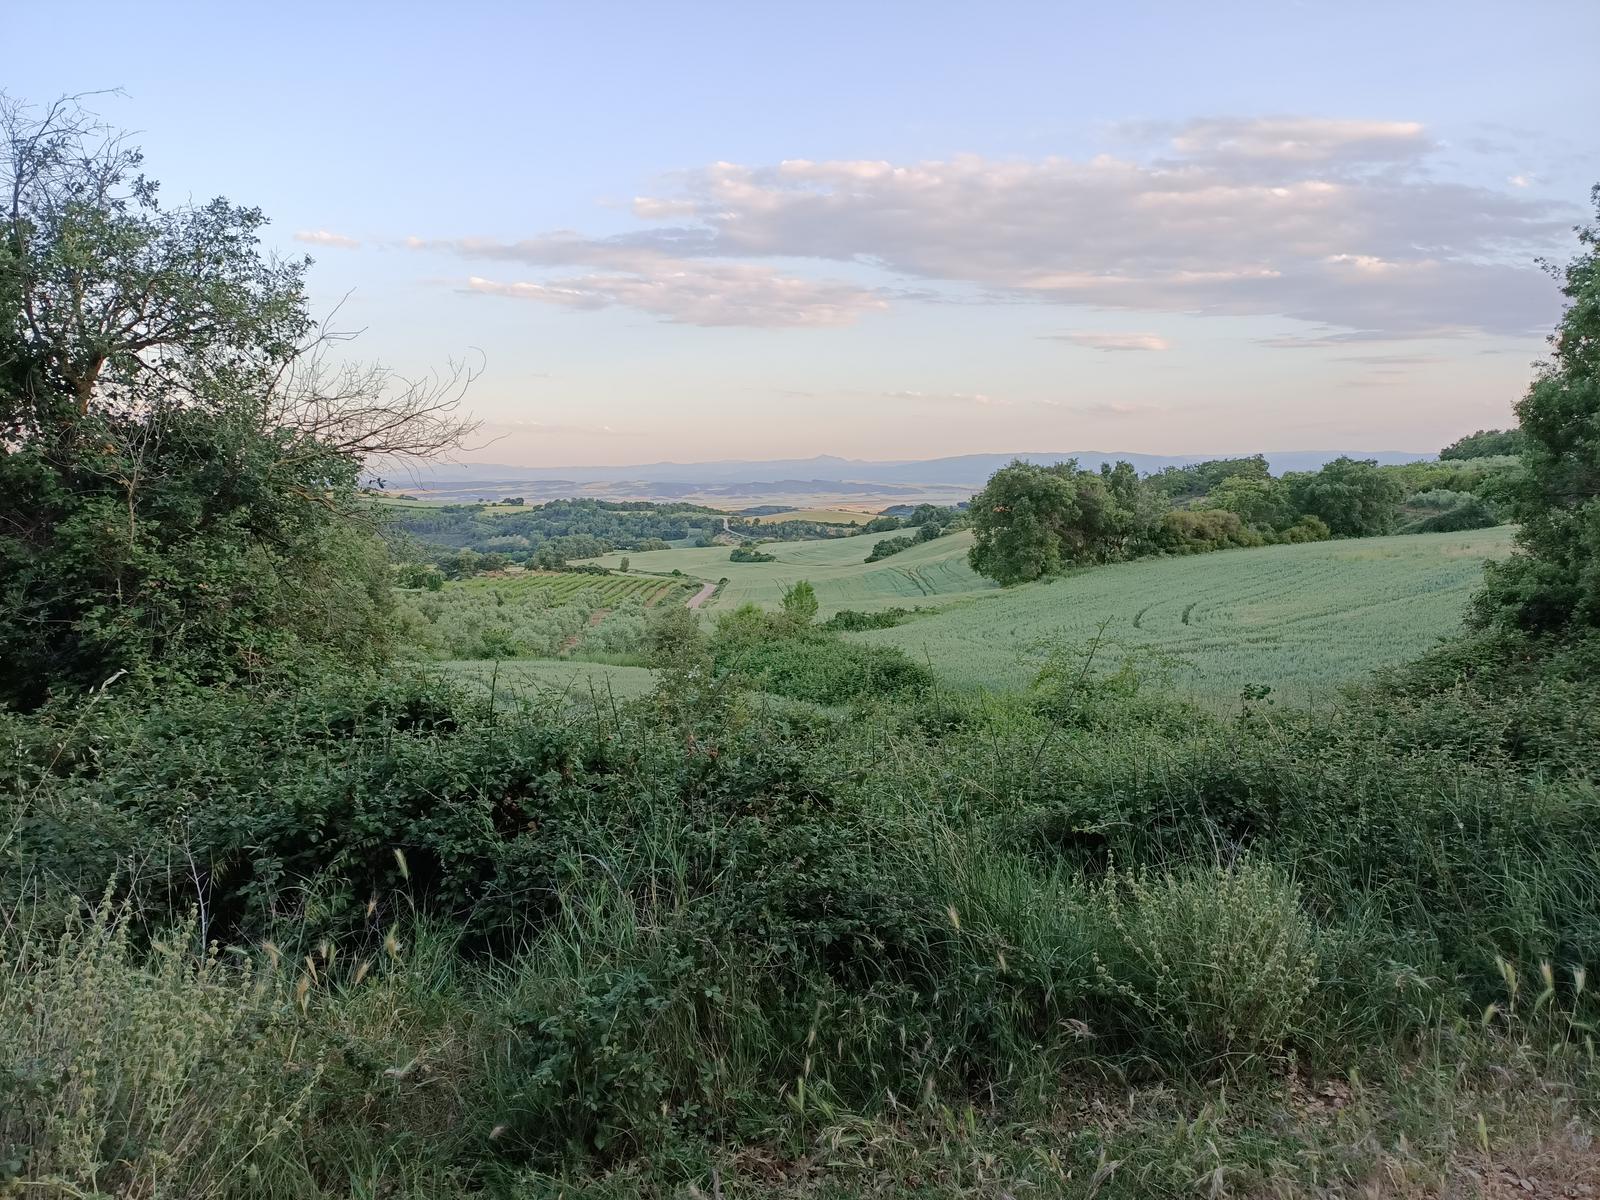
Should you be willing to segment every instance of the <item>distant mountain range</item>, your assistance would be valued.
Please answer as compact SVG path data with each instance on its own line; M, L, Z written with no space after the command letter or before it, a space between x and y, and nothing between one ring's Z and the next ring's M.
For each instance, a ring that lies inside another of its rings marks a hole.
M540 484L536 490L545 494L571 484L579 494L591 490L580 485L627 485L632 490L652 490L670 494L697 492L747 493L752 485L784 485L791 490L897 490L919 486L980 488L993 472L1016 458L1047 465L1075 457L1085 467L1096 468L1103 462L1129 461L1143 474L1231 455L1164 455L1086 450L1082 451L972 454L922 460L869 461L826 455L803 459L727 460L693 463L661 462L637 465L551 468L484 463L431 463L394 472L387 480L392 487L453 490L445 485L492 485ZM1273 473L1314 469L1342 455L1375 459L1384 465L1435 458L1435 454L1392 450L1301 450L1265 452Z

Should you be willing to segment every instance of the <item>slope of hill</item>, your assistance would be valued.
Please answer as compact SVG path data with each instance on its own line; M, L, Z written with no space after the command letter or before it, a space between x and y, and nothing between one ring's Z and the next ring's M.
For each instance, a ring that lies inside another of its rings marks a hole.
M1178 659L1175 681L1182 690L1218 703L1231 703L1245 685L1266 684L1280 697L1300 704L1376 668L1408 660L1456 630L1470 593L1481 584L1483 561L1509 553L1513 530L1499 527L1462 533L1411 535L1258 548L1093 567L1053 581L1002 589L972 572L965 559L972 534L957 532L873 564L863 562L875 536L765 545L778 561L753 564L731 563L726 547L669 550L628 555L635 570L672 571L707 580L728 579L707 611L724 611L746 602L775 608L785 588L804 578L816 587L822 619L843 608L869 611L898 606L938 610L890 629L845 636L900 648L957 687L1016 688L1033 678L1048 646L1082 643L1107 620L1106 638ZM615 567L623 556L618 553L595 561ZM1122 652L1106 649L1103 664Z
M1017 687L1032 678L1048 645L1084 644L1106 620L1106 638L1173 656L1180 662L1174 680L1181 689L1216 702L1231 703L1246 685L1268 685L1279 696L1298 704L1377 668L1411 659L1457 629L1469 595L1482 583L1484 561L1510 553L1512 528L1499 527L1462 533L1411 535L1235 550L1183 558L1150 559L1087 569L1063 578L970 597L940 612L894 628L846 636L900 648L956 686ZM1111 667L1122 651L1112 646L1101 661Z
M785 588L800 580L809 580L817 591L822 619L843 608L867 610L941 602L954 597L998 590L994 584L973 572L965 560L972 534L961 531L915 547L871 565L863 562L882 535L860 535L825 540L762 544L762 550L777 559L769 563L731 563L727 546L611 554L592 561L615 568L625 556L634 570L653 572L679 571L706 580L729 580L706 611L722 611L750 601L767 608L776 606Z

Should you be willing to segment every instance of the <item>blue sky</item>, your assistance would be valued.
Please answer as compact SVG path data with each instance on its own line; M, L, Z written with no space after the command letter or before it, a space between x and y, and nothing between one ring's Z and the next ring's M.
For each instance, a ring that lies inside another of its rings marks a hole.
M485 367L468 401L486 423L478 459L556 465L831 453L881 458L1027 449L1114 449L1178 453L1333 447L1429 449L1478 426L1503 424L1560 307L1534 256L1565 256L1600 166L1599 3L977 4L660 4L8 5L12 45L54 45L71 25L73 53L13 58L5 87L21 98L121 87L93 104L109 121L136 130L168 199L223 194L269 213L275 250L312 254L315 301L364 333L354 350L411 373L468 354Z

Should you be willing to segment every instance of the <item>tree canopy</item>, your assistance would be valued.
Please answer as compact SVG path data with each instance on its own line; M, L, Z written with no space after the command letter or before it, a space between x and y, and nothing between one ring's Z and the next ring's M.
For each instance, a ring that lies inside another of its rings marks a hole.
M1488 584L1478 606L1478 619L1484 623L1507 622L1542 633L1600 627L1600 185L1590 194L1596 209L1596 224L1576 229L1580 250L1558 275L1567 307L1550 339L1552 354L1515 408L1523 435L1522 470L1509 483L1512 518L1519 523L1518 541L1521 553L1489 569Z
M1458 439L1440 451L1439 458L1444 461L1468 460L1481 458L1521 454L1525 437L1520 429L1503 430L1481 430Z
M225 679L318 653L365 662L385 652L389 573L382 547L363 524L356 478L368 456L424 455L457 443L471 427L455 415L463 373L412 385L377 367L335 365L328 350L336 342L310 316L303 283L308 260L280 261L262 252L260 211L223 200L165 207L136 150L69 99L38 111L0 95L0 533L0 701L35 704L54 689L97 685L112 677Z

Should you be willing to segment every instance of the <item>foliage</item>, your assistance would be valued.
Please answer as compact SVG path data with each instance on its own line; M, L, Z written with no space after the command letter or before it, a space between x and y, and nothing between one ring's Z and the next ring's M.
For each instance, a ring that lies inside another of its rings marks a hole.
M1341 457L1327 464L1318 472L1291 473L1283 479L1296 514L1314 516L1326 525L1334 537L1363 537L1385 534L1393 530L1402 493L1398 483L1379 469L1375 461Z
M1155 539L1158 546L1169 553L1185 554L1207 552L1233 547L1261 546L1265 541L1258 532L1246 526L1237 514L1226 509L1174 510L1166 513Z
M1102 982L1126 1002L1127 1035L1153 1054L1205 1061L1234 1061L1279 1053L1303 1022L1304 1009L1318 982L1314 927L1301 909L1299 890L1278 867L1247 859L1226 870L1187 870L1155 879L1146 871L1110 872L1099 891L1109 935L1094 961Z
M771 562L776 561L776 556L744 545L734 546L728 558L730 562L745 563Z
M1007 586L1060 573L1064 567L1116 561L1147 549L1161 516L1161 502L1127 463L1106 464L1097 472L1079 469L1076 459L1045 467L1018 460L996 472L983 491L973 498L970 513L976 539L968 556L973 569Z
M1463 436L1440 451L1439 458L1444 461L1476 459L1499 456L1519 456L1525 447L1525 437L1520 429L1504 430L1479 430L1472 434Z
M912 618L918 610L908 609L901 606L892 606L888 608L869 612L846 609L839 610L822 623L820 628L832 632L846 632L890 628L904 623Z
M7 661L0 702L35 706L52 691L85 689L126 673L142 684L177 677L223 682L327 658L361 668L383 658L387 648L389 571L382 548L362 522L357 476L366 455L424 453L454 444L470 426L451 417L456 396L427 386L394 388L382 370L326 369L307 309L303 262L278 262L260 250L261 212L222 201L165 207L137 152L66 100L38 112L0 97L0 403L0 655Z
M1581 249L1560 275L1567 305L1551 341L1554 353L1516 406L1524 441L1523 470L1510 491L1511 517L1518 525L1519 553L1491 571L1478 611L1480 622L1506 621L1527 629L1554 632L1600 627L1600 224L1577 230ZM1597 185L1592 198L1600 214L1600 189Z
M868 563L873 563L894 555L919 543L918 537L900 536L891 538L881 539L874 544L870 553L864 561Z
M1260 454L1242 458L1213 460L1180 467L1168 467L1150 477L1148 484L1159 494L1174 502L1196 499L1211 494L1232 480L1249 481L1265 481L1270 478L1267 460Z
M0 1109L0 1188L24 1178L62 1195L220 1196L238 1192L277 1142L297 1136L297 1123L322 1079L318 1062L297 1063L287 1032L297 1017L289 989L198 942L203 936L193 915L144 947L133 934L130 911L107 900L84 915L73 912L61 928L27 929L7 923L0 936L0 1087L8 1099Z
M819 609L819 602L814 588L808 580L799 580L784 591L780 604L780 612L789 623L796 626L808 626L814 621Z
M1275 530L1292 523L1293 515L1288 491L1283 482L1266 475L1253 473L1232 475L1223 479L1204 496L1203 507L1232 513L1245 525L1258 530Z

